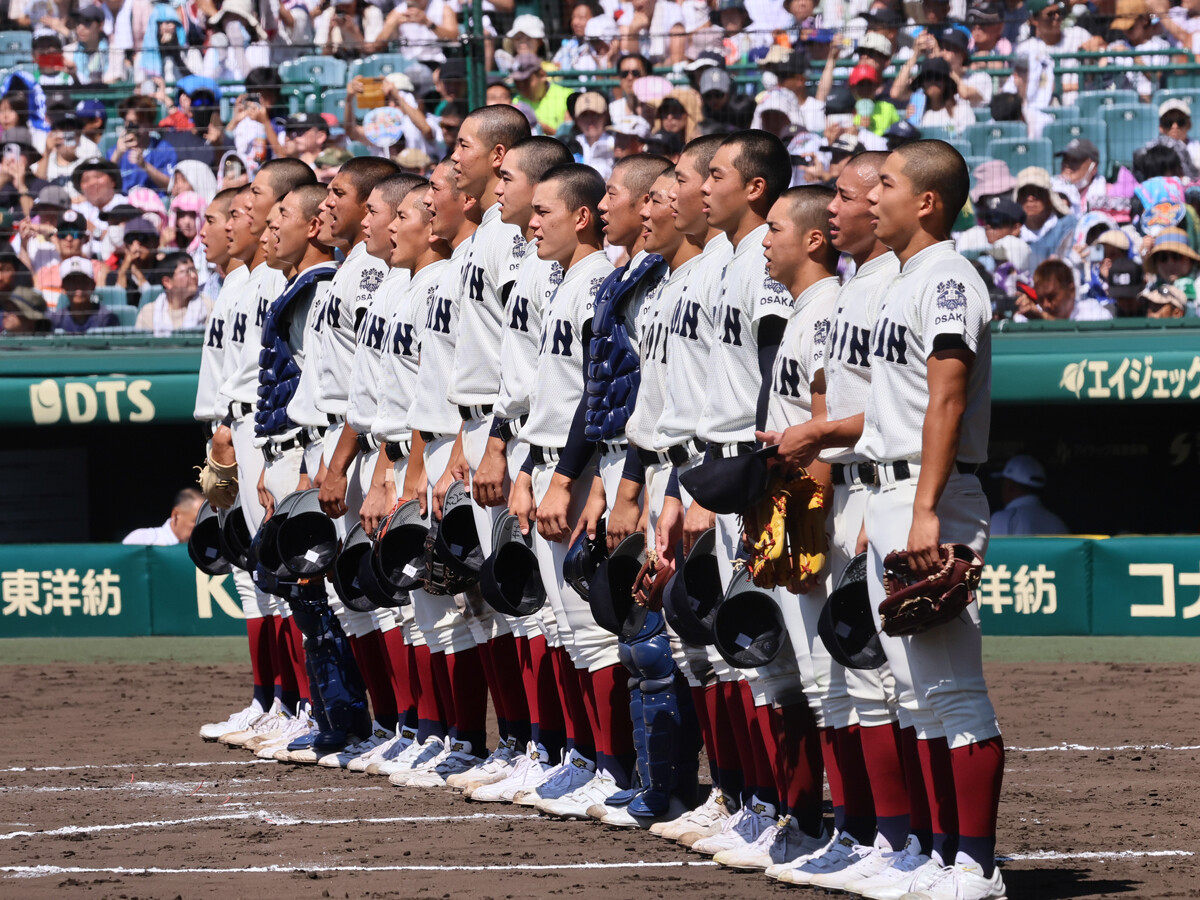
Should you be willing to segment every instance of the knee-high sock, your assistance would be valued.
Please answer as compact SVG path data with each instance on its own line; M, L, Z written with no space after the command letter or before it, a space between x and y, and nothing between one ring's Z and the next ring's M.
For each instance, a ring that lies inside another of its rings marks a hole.
M499 683L492 651L492 640L477 644L476 651L480 660L484 680L487 686L496 717L499 736L501 742L507 741L508 736L507 710L505 705L506 697L499 687ZM476 753L483 749L477 746Z
M758 711L763 708L755 706L747 684L746 692L743 696L743 706L754 762L756 777L754 792L758 799L772 804L778 810L782 796L778 788L778 777L776 765L777 748L771 735L769 719Z
M435 681L435 689L441 721L445 723L445 731L439 736L448 737L455 722L452 683L450 679L448 657L453 654L439 653L431 653L430 659Z
M550 759L558 759L565 742L562 703L555 680L551 651L542 635L531 638L518 640L517 645L520 658L525 692L531 723L531 740L542 745L548 753Z
M585 697L596 740L596 761L598 768L608 771L622 790L628 788L635 759L630 711L629 674L623 665L618 664L584 674Z
M876 828L894 850L904 846L910 829L909 800L905 782L899 724L893 722L887 725L860 728L859 735L876 815Z
M286 710L292 711L296 709L300 696L292 657L290 636L291 628L289 624L291 616L281 617L275 619L274 639L275 643L275 657L277 669L277 693Z
M448 727L440 701L446 698L435 674L434 655L442 658L443 654L432 654L427 645L413 648L414 663L416 671L417 741L423 743L430 735L445 736ZM441 668L445 670L444 659L438 661Z
M523 685L521 664L516 637L510 633L497 637L488 643L490 663L493 673L488 683L493 695L493 704L503 705L505 728L500 732L502 737L514 738L520 748L524 748L530 737L530 711Z
M833 805L835 827L852 835L861 843L867 844L873 840L875 831L875 815L857 724L842 728L821 728L821 741L822 753L828 777ZM833 786L836 780L841 797L834 797Z
M718 682L705 689L705 700L714 741L715 758L719 773L718 783L731 810L740 805L742 792L745 782L745 777L731 719L728 699L731 682Z
M775 770L780 792L780 800L805 834L819 836L822 827L823 809L822 757L815 719L808 705L802 702L775 709L769 706L759 707L758 713L777 751Z
M581 676L564 648L552 648L551 654L564 717L567 749L576 749L581 754L590 759L595 759L595 740L583 697Z
M690 687L690 691L698 725L708 761L711 781L716 786L720 786L716 756L716 749L707 702L706 687Z
M930 854L932 847L932 826L931 810L924 779L915 728L900 728L902 759L906 789L909 798L910 818L909 831L920 840L924 854Z
M758 788L760 781L749 728L749 721L743 700L744 694L741 685L745 682L726 681L721 682L723 701L723 708L727 716L726 726L731 732L737 748L737 754L743 776L743 785L739 800L748 801ZM751 703L751 715L753 711Z
M398 627L381 633L390 667L389 671L392 690L397 709L397 725L416 725L416 683L415 659L412 647L404 642L402 629Z
M1004 748L1002 738L996 737L981 742L952 749L950 753L958 806L959 842L957 856L960 862L964 856L980 865L986 877L990 877L994 869L996 821L1004 767Z
M381 635L377 629L367 634L348 638L353 654L366 686L371 705L373 718L382 724L395 723L397 716L396 703L388 676L388 666Z
M952 865L955 858L959 830L955 781L950 750L944 737L917 741L920 763L931 815L933 853L946 865Z
M451 736L461 741L470 741L473 754L485 755L487 706L488 692L482 661L477 647L447 655L447 663L450 677L455 713Z
M253 682L253 700L259 704L264 712L272 705L275 681L273 654L275 619L272 615L259 618L247 618L246 623Z
M287 658L292 668L298 696L298 707L311 699L309 688L303 643L303 637L293 615L282 620L283 631L286 636L287 648Z

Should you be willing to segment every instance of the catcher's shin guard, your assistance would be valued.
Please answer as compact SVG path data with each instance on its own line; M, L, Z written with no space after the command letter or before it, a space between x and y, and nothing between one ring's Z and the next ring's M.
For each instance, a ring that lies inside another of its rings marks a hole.
M641 677L633 663L630 645L622 640L618 645L619 659L630 674L628 682L633 743L636 756L636 769L631 787L613 794L605 801L605 805L611 807L627 806L649 783L648 760L646 753L646 737L641 688Z

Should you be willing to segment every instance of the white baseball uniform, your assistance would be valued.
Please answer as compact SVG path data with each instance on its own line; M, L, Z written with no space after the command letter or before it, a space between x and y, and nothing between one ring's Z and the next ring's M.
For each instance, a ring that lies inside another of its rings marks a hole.
M536 376L536 366L529 364L537 357L543 309L563 273L558 262L543 260L536 254L537 240L526 242L515 282L506 306L505 322L500 351L501 368L499 389L495 407L495 415L505 419L518 419L528 413L530 396Z

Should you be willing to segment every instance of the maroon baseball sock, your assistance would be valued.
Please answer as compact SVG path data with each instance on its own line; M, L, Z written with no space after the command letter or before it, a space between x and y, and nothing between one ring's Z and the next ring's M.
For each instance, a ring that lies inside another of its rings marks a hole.
M875 812L877 829L896 851L905 845L910 829L909 800L904 777L900 730L897 723L870 727L860 727L859 734Z
M307 675L305 651L303 645L303 637L293 615L281 621L286 639L286 658L289 662L293 672L299 705L311 700Z
M629 788L630 776L635 758L633 742L628 683L628 672L623 665L618 664L586 673L585 693L595 717L594 723L597 755L595 759L599 767L609 772L621 789Z
M916 835L922 844L922 853L929 854L932 848L932 818L922 769L915 727L900 728L902 762L906 789L909 800L910 814L910 833Z
M414 688L415 674L415 662L412 647L405 643L401 626L381 633L390 665L389 670L391 686L397 709L397 718L401 722L406 720L410 710L415 711L416 704Z
M276 679L273 664L273 633L275 624L273 615L259 618L247 618L246 623L253 682L253 697L265 712L272 704L274 688Z
M985 876L990 877L994 869L996 823L1004 766L1004 747L1002 738L996 737L976 743L952 749L950 753L956 793L958 799L959 853L968 856L982 867Z
M818 733L813 715L806 703L793 703L777 709L770 706L759 707L758 711L767 735L776 749L774 768L779 789L781 805L780 811L790 813L804 833L815 836L820 833L823 814L823 767Z
M853 725L842 728L826 728L821 730L822 754L832 790L835 768L841 792L841 812L839 817L838 802L834 801L835 827L848 832L862 843L867 843L874 839L875 825L875 812L862 750L859 725Z
M942 860L943 865L953 865L956 851L959 831L955 779L950 751L945 737L917 741L922 774L929 803L932 828L932 845L934 853Z
M493 680L488 681L494 697L499 696L503 705L506 730L500 733L504 736L515 739L522 749L530 738L530 712L524 689L523 679L518 677L522 671L518 650L517 639L510 633L496 638L489 643Z
M418 721L417 740L422 743L431 735L444 736L447 732L446 716L442 704L447 697L448 673L445 666L444 653L433 654L427 646L413 647L417 677L415 688ZM444 677L444 683L439 683L438 668Z
M396 703L388 676L388 666L383 643L377 629L367 634L349 638L352 652L366 686L374 719L381 724L391 723L393 727L397 717Z
M454 708L454 723L450 734L459 740L470 741L473 754L485 756L486 727L488 691L478 647L447 654L447 663L451 686L452 701Z

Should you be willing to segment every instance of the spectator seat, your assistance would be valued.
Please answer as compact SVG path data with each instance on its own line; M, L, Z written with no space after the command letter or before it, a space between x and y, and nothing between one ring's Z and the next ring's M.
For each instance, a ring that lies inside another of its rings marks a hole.
M1139 100L1136 91L1130 90L1103 90L1101 91L1082 91L1078 94L1076 104L1080 111L1082 119L1101 119L1100 108L1122 105L1138 104Z
M1056 152L1061 150L1072 140L1078 138L1093 141L1100 153L1099 169L1102 174L1107 171L1107 156L1106 136L1107 126L1104 120L1081 119L1077 121L1057 121L1046 126L1043 132L1043 138L1049 141Z
M1155 137L1159 133L1158 125L1157 108L1148 104L1111 106L1102 110L1102 117L1106 125L1106 136L1107 158L1128 164L1132 159L1134 152Z
M1027 126L1021 122L989 122L976 124L967 128L964 133L965 138L971 145L975 155L986 156L991 156L990 146L994 141L1009 138L1027 138Z
M1053 147L1047 139L1005 138L992 141L989 154L992 158L1006 162L1010 171L1015 175L1021 170L1030 166L1038 166L1051 172L1053 165Z

